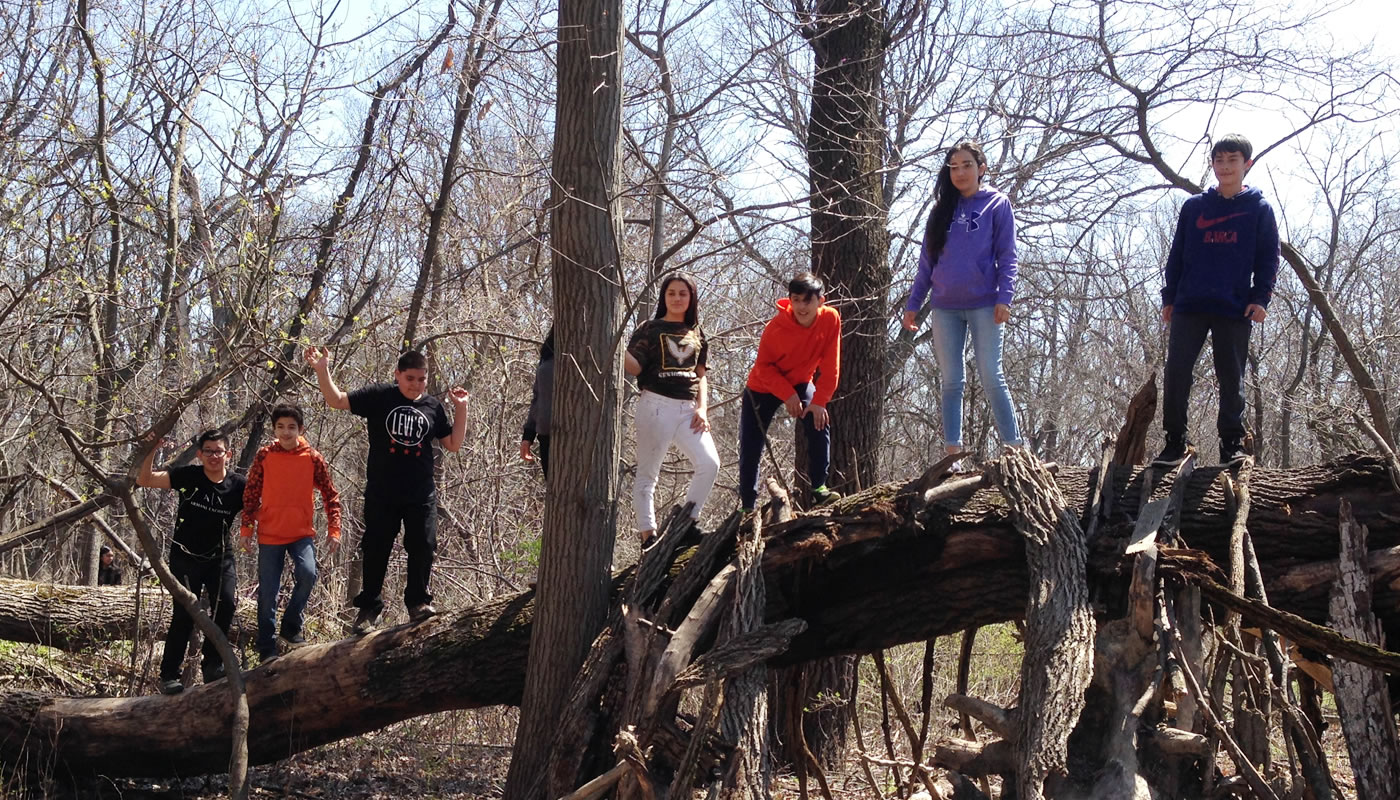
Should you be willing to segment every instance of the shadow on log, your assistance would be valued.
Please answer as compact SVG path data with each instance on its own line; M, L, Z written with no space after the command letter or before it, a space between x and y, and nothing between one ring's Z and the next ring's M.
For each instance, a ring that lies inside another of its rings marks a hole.
M803 619L808 626L773 663L792 663L843 653L862 653L1022 617L1027 606L1025 553L1002 495L973 477L928 490L919 480L877 487L815 512L765 529L766 622ZM251 763L266 763L318 745L353 736L414 716L447 710L519 703L529 640L533 594L527 592L368 636L300 649L246 674L252 721L248 744ZM217 773L228 769L228 694L217 684L170 697L111 699L67 698L20 692L0 695L0 760L52 766L57 774L150 775ZM1387 556L1400 542L1400 499L1392 490L1383 460L1355 455L1326 466L1284 471L1255 470L1249 521L1273 606L1315 621L1326 619L1328 587L1337 556L1337 506L1342 497L1350 498L1359 521L1370 528L1375 611L1388 626L1400 619L1400 557ZM1215 563L1227 563L1231 522L1214 468L1198 468L1188 481L1179 531L1189 548L1203 550ZM1112 570L1133 527L1132 513L1121 513L1099 526L1091 550L1091 569ZM1084 516L1095 477L1092 470L1061 468L1055 478L1068 508ZM1118 468L1104 487L1119 497L1136 496L1142 477L1136 470ZM625 578L615 575L614 597Z

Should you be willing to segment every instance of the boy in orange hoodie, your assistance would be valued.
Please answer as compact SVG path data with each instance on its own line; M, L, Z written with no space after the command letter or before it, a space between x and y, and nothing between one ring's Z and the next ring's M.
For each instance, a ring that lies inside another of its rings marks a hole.
M285 404L276 406L271 413L275 442L259 449L248 475L240 534L244 552L250 552L255 523L258 537L258 654L261 662L277 656L275 635L277 599L285 557L290 556L294 566L294 588L282 620L280 636L291 648L305 643L303 628L305 606L318 577L314 549L314 490L320 491L326 518L330 554L337 552L341 533L341 503L324 457L303 439L304 417L300 407Z
M767 323L760 340L757 358L749 374L741 402L739 481L742 508L747 512L756 506L760 457L766 441L766 432L778 407L785 407L790 415L801 420L806 439L809 462L808 477L813 487L813 497L820 505L841 496L825 487L830 457L830 425L826 407L839 383L841 322L839 312L824 304L824 282L810 271L797 272L788 285L789 297L777 300L778 314Z

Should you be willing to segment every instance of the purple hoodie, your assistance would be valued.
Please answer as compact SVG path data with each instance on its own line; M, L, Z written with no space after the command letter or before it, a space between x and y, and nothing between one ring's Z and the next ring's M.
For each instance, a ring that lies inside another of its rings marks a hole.
M927 297L933 308L956 310L973 309L1012 302L1017 268L1015 245L1015 221L1010 203L1006 196L993 189L981 189L971 197L960 197L944 248L936 264L930 263L927 240L922 248L917 272L905 310L918 312Z

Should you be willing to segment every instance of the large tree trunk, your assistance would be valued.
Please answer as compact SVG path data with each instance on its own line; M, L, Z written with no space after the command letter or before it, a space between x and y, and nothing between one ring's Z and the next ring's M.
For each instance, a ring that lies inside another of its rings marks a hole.
M557 97L551 202L551 237L557 368L555 380L552 443L553 473L569 479L552 481L546 504L538 584L538 623L530 647L523 706L505 791L507 800L525 800L540 796L552 733L574 677L608 614L608 592L616 519L620 392L619 353L621 232L620 189L623 26L621 0L561 0L558 15Z
M835 655L866 652L1025 616L1027 592L1025 554L1001 494L986 488L921 505L912 486L885 485L840 506L771 526L763 558L769 622L800 617L809 626L774 663L791 664ZM264 763L423 713L520 702L524 681L522 666L530 641L534 593L525 593L366 637L304 648L247 674L250 762ZM228 760L228 693L215 683L172 698L79 699L10 692L0 703L0 759L12 764L25 759L79 773L158 775L224 771ZM1352 456L1331 466L1285 471L1255 470L1249 518L1272 606L1315 620L1326 619L1328 590L1336 576L1338 503L1343 496L1353 501L1357 520L1369 526L1374 609L1387 625L1400 619L1400 502L1379 459ZM1217 563L1226 563L1230 524L1213 468L1201 468L1190 479L1180 531L1189 544L1203 547ZM1099 531L1090 552L1090 576L1116 566L1134 520L1126 513ZM1056 477L1068 509L1083 512L1090 483L1088 470L1062 468ZM1118 497L1133 497L1141 474L1122 467L1107 484ZM1280 627L1248 606L1240 607L1247 623ZM1351 655L1396 670L1400 656ZM786 592L796 574L807 576L809 590L797 596ZM1336 643L1292 637L1319 649L1337 651ZM1173 570L1165 550L1161 571Z
M854 0L821 0L814 4L814 20L804 31L813 50L813 85L807 139L811 201L811 270L828 282L828 297L839 304L843 320L841 385L830 406L832 423L830 487L845 492L873 486L877 482L880 435L887 381L886 360L889 315L888 213L883 190L885 147L881 89L887 43L885 3ZM852 657L803 666L802 680L778 672L779 685L807 687L806 698L776 690L771 697L775 721L810 709L802 728L811 748L826 763L834 762L844 748L845 732L855 714L854 697L857 674ZM785 761L799 763L797 744L788 738L781 752ZM799 463L805 463L805 454L799 445Z

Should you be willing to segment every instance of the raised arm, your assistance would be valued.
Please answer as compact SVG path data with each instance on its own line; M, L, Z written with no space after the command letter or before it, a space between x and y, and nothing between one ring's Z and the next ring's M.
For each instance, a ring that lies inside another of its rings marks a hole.
M329 366L329 352L325 347L311 346L306 349L304 356L307 362L317 373L318 385L328 406L341 410L350 410L349 396L337 386L330 373Z
M465 430L467 411L468 394L467 390L461 387L455 387L448 393L454 408L451 434L440 441L444 449L451 452L458 452L465 439Z
M141 463L136 480L137 484L142 487L172 489L169 473L163 470L152 470L156 452L159 448L159 444L153 444L146 454ZM146 441L154 441L149 436Z

